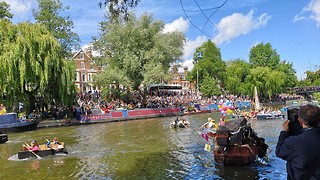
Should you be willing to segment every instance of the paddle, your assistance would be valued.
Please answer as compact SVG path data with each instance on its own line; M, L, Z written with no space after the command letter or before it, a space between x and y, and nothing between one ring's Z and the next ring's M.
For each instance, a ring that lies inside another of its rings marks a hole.
M41 159L41 157L31 150L28 151L30 152L38 158ZM25 142L25 143L29 149L30 146L28 145L29 144Z

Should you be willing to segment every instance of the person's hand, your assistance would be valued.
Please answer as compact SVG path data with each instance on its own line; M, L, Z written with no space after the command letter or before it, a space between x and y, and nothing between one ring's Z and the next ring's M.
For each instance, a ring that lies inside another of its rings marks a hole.
M290 121L288 120L286 120L283 124L283 131L287 131L288 133L289 129L289 125Z

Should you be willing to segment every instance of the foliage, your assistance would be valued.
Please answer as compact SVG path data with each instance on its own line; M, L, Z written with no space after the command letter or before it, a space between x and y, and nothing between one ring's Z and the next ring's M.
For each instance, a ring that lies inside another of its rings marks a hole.
M269 43L265 44L261 43L253 47L250 51L249 59L249 63L255 68L256 67L268 67L273 70L276 69L280 61L280 57L276 51L277 50L273 50L271 44Z
M234 93L239 94L253 95L252 92L255 85L260 93L261 98L270 99L272 96L286 91L287 87L294 87L297 82L296 72L293 68L293 64L286 61L280 61L280 57L274 48L273 50L270 43L265 44L261 43L252 48L250 52L249 58L249 64L237 61L231 62L231 64L227 70L228 74L227 78L226 87L227 90ZM248 64L251 69L252 70L248 71ZM244 83L240 85L239 81ZM236 67L239 67L238 71ZM243 82L244 76L245 78Z
M13 16L14 15L10 13L10 5L3 1L1 2L0 3L0 19L11 19Z
M203 95L203 96L207 97L211 97L214 94L220 94L222 93L218 85L218 81L213 79L212 77L207 74L204 77L203 82L202 82L200 87L200 91Z
M66 57L71 54L72 50L76 50L80 48L80 39L78 35L71 30L75 27L72 21L69 16L65 17L64 17L59 14L65 10L69 9L69 7L64 7L60 0L37 0L39 5L38 10L33 9L33 14L35 18L37 23L39 23L43 25L47 28L48 32L49 30L53 36L58 39L61 45L62 49L62 54L65 58Z
M1 98L6 101L6 104L9 110L14 108L18 102L24 102L27 107L29 112L35 108L35 103L40 104L49 103L52 101L66 105L73 101L74 85L74 67L70 61L64 60L61 57L61 48L59 43L44 26L39 24L23 23L16 25L11 24L11 22L0 20L1 27L0 32L0 80L0 89L3 93Z
M121 15L123 19L128 20L129 16L130 16L129 9L133 8L137 6L140 0L102 0L104 1L100 1L98 5L99 5L101 9L103 6L107 8L109 12L111 18L114 19L118 19Z
M199 80L199 86L206 86L204 80L206 76L209 76L211 79L220 84L224 84L223 83L225 76L225 70L226 66L224 61L222 60L220 51L213 42L209 40L209 41L206 42L201 46L197 48L193 58L194 67L191 72L187 74L187 79L191 81L195 81ZM207 90L214 92L215 90L213 89L211 90Z
M284 85L282 89L286 89L288 87L295 87L297 85L298 79L297 81L296 71L293 67L293 64L286 61L281 61L277 66L276 70L277 70L284 73L286 75L284 81L285 79L285 81Z
M258 67L251 69L249 74L246 78L245 81L251 86L248 91L248 94L253 96L253 90L256 85L258 91L259 97L264 98L268 97L270 100L272 95L281 93L282 89L281 87L282 87L285 82L284 77L285 79L285 74L282 72L274 70L272 70L268 67Z
M227 63L226 72L225 89L228 90L229 93L234 94L242 95L246 95L248 94L245 82L245 79L250 72L251 65L247 62L245 60L237 59Z
M170 64L178 61L182 53L184 34L177 32L163 34L162 31L164 27L164 23L161 21L154 21L151 15L145 14L138 19L132 16L126 21L115 22L113 21L105 21L101 22L101 35L94 42L95 49L99 51L103 55L101 63L105 68L96 77L96 82L102 86L109 87L112 83L119 84L131 89L138 89L141 84L150 83L160 83L161 77L165 80L168 75ZM111 77L113 78L106 80L106 79Z

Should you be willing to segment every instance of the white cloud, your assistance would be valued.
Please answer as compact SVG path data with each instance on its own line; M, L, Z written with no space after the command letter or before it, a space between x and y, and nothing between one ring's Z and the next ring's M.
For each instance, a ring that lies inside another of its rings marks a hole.
M315 21L318 28L320 27L320 0L311 0L311 2L301 10L301 12L294 17L293 22L297 22L306 19L311 19Z
M193 54L194 53L196 48L200 46L205 42L207 41L207 38L204 36L199 36L194 40L187 40L186 44L184 46L183 55L183 59L188 59L192 58Z
M184 69L182 68L187 67L188 67L188 71L191 71L192 70L194 66L193 61L193 59L187 59L189 60L185 60L182 65L183 66L178 69L179 72L183 72Z
M194 65L193 64L193 53L194 53L196 48L200 46L205 42L207 41L207 38L204 36L199 36L194 40L187 40L184 46L183 54L183 58L184 60L182 66L179 70L179 71L183 71L182 67L188 67L188 70L190 70L192 69Z
M174 32L176 31L181 32L185 33L189 26L189 22L186 20L185 20L181 17L177 19L171 23L165 24L163 31L163 33Z
M216 29L218 33L213 39L213 40L217 45L221 44L225 42L229 42L234 38L238 37L238 36L247 34L254 30L266 25L268 21L271 17L266 13L261 14L258 18L254 18L254 10L250 10L250 12L246 15L239 13L235 13L229 16L225 17L216 25Z
M85 51L92 51L92 56L94 57L98 57L102 55L97 51L95 50L92 43L88 43L90 44L83 45L81 49L83 49Z
M14 14L14 16L22 17L26 15L24 14L27 14L31 9L32 4L34 0L3 0L10 5L10 10L11 10L10 12Z

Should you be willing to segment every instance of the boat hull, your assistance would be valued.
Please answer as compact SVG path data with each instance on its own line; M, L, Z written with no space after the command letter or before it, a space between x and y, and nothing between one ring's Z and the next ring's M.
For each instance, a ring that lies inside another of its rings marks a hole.
M33 121L21 120L17 119L17 117L16 113L7 113L9 114L1 115L0 118L0 131L4 133L19 132L26 131L36 130L39 122L34 120Z
M64 142L60 142L59 146L58 144L51 143L50 146L52 148L48 148L47 144L43 144L39 145L40 150L38 151L32 151L34 152L26 151L19 151L18 154L18 159L22 159L31 158L39 156L39 157L43 157L51 155L62 154L66 154L69 152L65 151L65 149Z
M265 114L267 115L257 115L256 118L259 119L279 119L284 118L284 115L271 115Z
M8 138L7 134L0 133L0 143L4 143L8 141Z
M62 154L66 154L66 151L65 153L64 149L55 150L53 149L50 149L46 150L34 151L34 153L41 157L43 157L51 155ZM18 154L18 159L20 159L33 158L37 156L32 153L33 152L27 151L19 151Z
M25 131L29 131L36 130L38 125L38 122L28 122L24 123L19 123L4 125L6 126L0 125L0 131L4 132L5 133L21 132Z
M256 149L255 151L256 148L243 146L245 147L240 146L238 147L228 147L224 149L220 149L219 147L214 150L214 157L215 161L226 165L248 165L254 162L255 162L256 157L255 154L257 154Z

